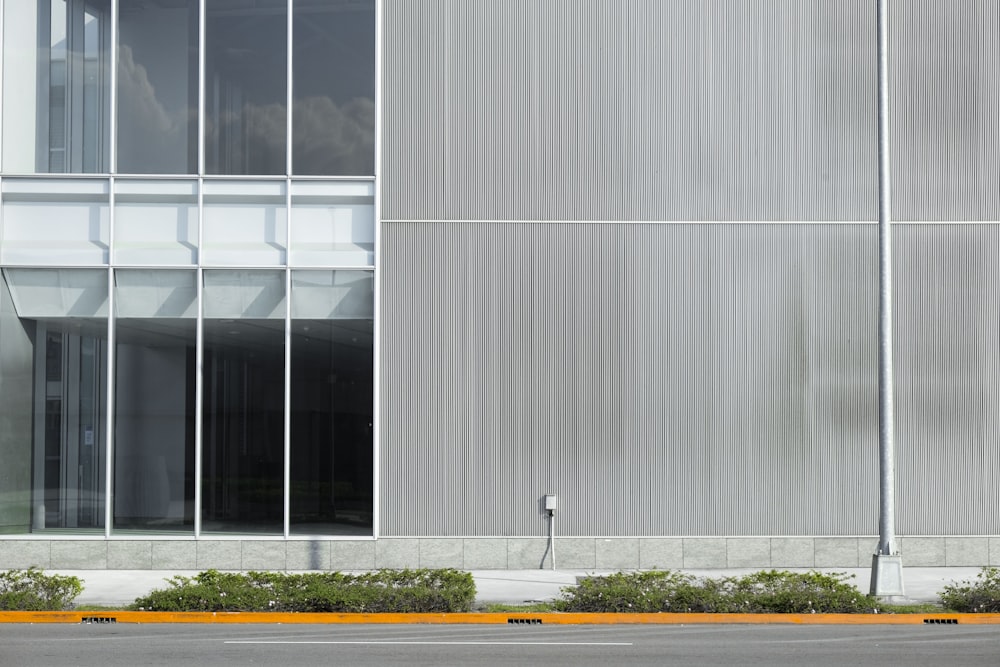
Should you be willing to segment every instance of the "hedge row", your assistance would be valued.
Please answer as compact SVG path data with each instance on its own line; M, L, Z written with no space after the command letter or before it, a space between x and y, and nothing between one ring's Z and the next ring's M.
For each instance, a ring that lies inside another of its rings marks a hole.
M797 573L771 570L738 577L703 578L672 571L637 572L588 577L579 581L577 586L564 589L562 598L556 603L557 610L571 612L671 612L749 613L876 613L883 608L877 599L863 594L847 582L844 574L824 574L819 572Z
M211 569L192 577L177 576L168 581L169 587L136 599L130 610L171 611L430 612L469 612L475 597L475 585L470 573L449 570L382 570L365 574L321 573L289 574L270 572L222 573ZM860 593L841 573L762 571L740 577L703 578L672 571L622 573L584 578L574 587L567 587L554 607L561 612L620 612L869 613L884 610L879 600ZM0 610L39 611L68 609L84 588L76 576L49 575L36 568L0 571ZM1000 569L987 567L973 580L945 586L939 600L945 609L960 612L1000 612Z
M271 572L226 573L210 570L191 577L177 576L168 581L169 587L136 599L129 609L155 611L251 611L376 613L383 612L468 612L475 598L475 586L471 574L450 569L422 570L383 570L355 575L336 572L291 574Z

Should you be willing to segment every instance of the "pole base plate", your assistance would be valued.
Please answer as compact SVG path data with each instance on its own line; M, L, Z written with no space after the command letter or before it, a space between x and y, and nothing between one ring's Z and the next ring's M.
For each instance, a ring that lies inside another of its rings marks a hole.
M877 597L904 597L902 562L901 556L897 554L893 555L875 554L872 560L870 595Z

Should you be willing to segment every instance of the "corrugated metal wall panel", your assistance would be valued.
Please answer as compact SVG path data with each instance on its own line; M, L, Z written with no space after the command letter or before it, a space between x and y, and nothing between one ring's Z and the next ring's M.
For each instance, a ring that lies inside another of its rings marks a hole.
M872 532L875 520L874 329L874 227L858 226L561 225L485 223L387 225L384 240L383 486L382 525L386 535L520 535L545 531L536 503L546 491L560 494L560 531L573 534L825 534Z
M873 219L875 212L873 5L863 0L660 2L653 0L385 0L383 218L388 221L451 220L455 223L383 223L382 532L386 535L542 535L546 527L535 503L547 491L559 492L562 535L849 534L876 533L875 228L859 224L696 225L737 220L812 222ZM996 534L997 399L996 224L896 226L898 528L905 534ZM959 3L892 2L894 214L897 220L969 222L1000 219L1000 43L996 35L1000 6L978 0ZM677 225L543 224L552 220L680 220Z
M1000 87L1000 3L989 0L942 2L935 0L910 0L892 3L893 66L890 72L894 151L893 195L894 217L900 220L933 221L1000 221Z
M896 525L903 534L997 534L1000 530L1000 486L1000 426L997 415L1000 404L1000 316L997 266L1000 259L1000 228L996 225L934 226L914 226L897 235L896 326L896 378L898 507L902 508Z
M560 494L559 532L586 535L866 534L877 531L877 444L875 380L876 237L873 225L669 225L502 223L414 223L386 226L383 374L382 526L386 535L531 535L546 531L536 503L546 491ZM903 534L996 534L1000 529L996 506L1000 440L996 412L1000 364L996 266L1000 253L1000 227L991 225L897 227L897 400L899 528Z
M385 0L383 214L387 220L863 220L875 217L874 6L866 0L735 0L724 2L637 0ZM1000 7L984 0L953 3L915 0L892 3L895 212L900 220L1000 220L998 128L1000 124L1000 43L996 36Z

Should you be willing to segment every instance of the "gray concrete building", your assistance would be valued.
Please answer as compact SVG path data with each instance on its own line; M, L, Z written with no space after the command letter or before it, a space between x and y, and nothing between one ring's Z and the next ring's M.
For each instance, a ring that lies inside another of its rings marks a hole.
M841 0L0 0L0 274L0 567L201 569L526 568L548 565L546 494L556 494L556 562L566 568L865 567L878 533L876 64L874 2ZM987 1L894 0L890 7L890 112L895 289L897 528L905 563L926 566L1000 564L1000 381L1000 187L1000 8Z

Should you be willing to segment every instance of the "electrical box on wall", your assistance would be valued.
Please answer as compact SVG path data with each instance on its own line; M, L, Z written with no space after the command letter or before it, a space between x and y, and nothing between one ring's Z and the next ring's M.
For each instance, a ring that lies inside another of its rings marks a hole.
M557 508L557 496L554 494L546 494L544 498L544 506L546 511L555 511Z

